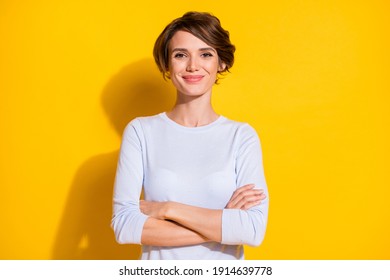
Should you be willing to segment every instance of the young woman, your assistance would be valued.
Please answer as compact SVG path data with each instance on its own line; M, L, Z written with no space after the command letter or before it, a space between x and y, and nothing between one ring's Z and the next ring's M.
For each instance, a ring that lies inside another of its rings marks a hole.
M124 132L115 182L112 226L118 242L142 244L142 259L244 259L243 244L258 246L262 241L265 234L268 212L268 194L263 169L260 142L254 129L247 124L230 120L216 113L211 104L212 87L218 81L218 75L228 71L233 65L235 47L231 44L228 32L222 28L219 19L209 13L189 12L169 24L159 36L154 47L155 60L165 79L170 79L177 90L177 97L175 105L171 111L148 117L139 117L130 122ZM143 187L145 200L139 201Z

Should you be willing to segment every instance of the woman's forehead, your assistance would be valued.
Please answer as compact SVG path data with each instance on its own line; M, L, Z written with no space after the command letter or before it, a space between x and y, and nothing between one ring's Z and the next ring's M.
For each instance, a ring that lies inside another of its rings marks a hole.
M215 49L211 46L210 46L205 42L192 34L186 31L182 31L180 30L175 33L171 39L169 43L169 48L171 52L176 49L187 50L201 50L210 49L215 51Z

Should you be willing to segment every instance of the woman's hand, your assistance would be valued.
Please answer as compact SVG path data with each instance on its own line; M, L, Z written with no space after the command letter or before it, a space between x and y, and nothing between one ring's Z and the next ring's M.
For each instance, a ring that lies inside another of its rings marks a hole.
M266 195L264 194L264 190L260 189L254 189L255 185L251 184L250 184L242 186L235 191L227 204L225 208L228 209L235 209L248 210L248 209L261 203L262 200L266 198Z
M168 203L170 202L156 202L152 201L140 200L140 209L142 213L149 216L154 218L163 220L166 218L165 215L168 208Z
M254 189L255 186L253 184L249 184L241 187L236 190L231 197L229 201L225 207L227 209L237 209L246 210L261 203L262 200L266 198L263 189ZM167 218L167 212L169 209L169 204L171 203L173 207L174 202L158 202L142 200L140 202L140 209L142 213L151 217L158 219L163 220Z

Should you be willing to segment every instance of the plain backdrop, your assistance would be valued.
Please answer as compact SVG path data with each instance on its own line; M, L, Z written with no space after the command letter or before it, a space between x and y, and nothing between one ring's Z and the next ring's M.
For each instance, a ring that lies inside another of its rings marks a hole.
M110 227L112 187L123 127L134 117L167 111L173 105L175 93L169 82L164 82L153 61L152 50L155 40L166 24L190 10L210 12L220 18L223 27L230 31L232 41L237 48L235 65L214 90L213 103L217 112L231 119L250 123L257 131L261 139L266 177L271 197L268 227L265 240L259 248L246 247L247 259L390 259L390 231L389 124L390 2L382 0L363 1L309 0L256 1L148 1L50 1L46 0L24 1L2 0L0 7L0 259L136 259L141 248L137 245L117 245Z

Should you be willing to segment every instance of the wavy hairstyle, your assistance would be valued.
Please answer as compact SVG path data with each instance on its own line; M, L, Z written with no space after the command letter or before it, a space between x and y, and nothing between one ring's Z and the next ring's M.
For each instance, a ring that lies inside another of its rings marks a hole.
M169 60L170 56L169 51L169 42L177 31L185 31L190 33L215 49L216 49L218 56L220 66L223 62L226 66L222 71L218 72L218 75L229 71L229 69L233 66L235 47L230 41L229 33L227 30L223 29L218 18L209 13L203 12L187 12L181 17L174 20L169 24L165 28L156 40L153 51L153 55L156 63L160 71L163 75L164 79L170 78L169 73ZM216 84L218 79L217 77Z

